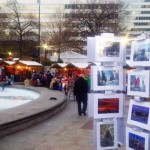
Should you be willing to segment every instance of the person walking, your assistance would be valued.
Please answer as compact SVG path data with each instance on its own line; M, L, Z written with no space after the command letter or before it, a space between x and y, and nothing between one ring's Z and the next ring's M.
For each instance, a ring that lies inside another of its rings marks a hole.
M80 116L83 115L81 114L86 115L87 103L87 99L88 87L88 83L86 79L85 80L85 76L84 74L80 74L78 79L75 81L74 88L74 94L76 97L77 104L78 108L78 115ZM83 107L81 109L81 103L83 103Z
M46 83L46 87L49 88L51 81L53 78L52 73L51 75L50 71L47 71L46 77L47 79Z

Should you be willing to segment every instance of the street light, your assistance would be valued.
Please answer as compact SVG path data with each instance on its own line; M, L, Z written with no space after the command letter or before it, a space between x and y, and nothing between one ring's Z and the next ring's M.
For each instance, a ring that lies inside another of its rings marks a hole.
M12 52L8 52L8 55L11 56L12 54Z
M49 45L45 44L43 46L45 53L45 60L47 56L47 50L48 46Z
M37 2L39 6L39 27L38 25L39 29L38 42L39 48L38 46L38 51L39 63L40 61L40 32L41 28L40 19L40 5L41 1L39 0L37 0Z
M11 50L10 52L9 50L7 58L8 60L12 60L13 59L12 54Z

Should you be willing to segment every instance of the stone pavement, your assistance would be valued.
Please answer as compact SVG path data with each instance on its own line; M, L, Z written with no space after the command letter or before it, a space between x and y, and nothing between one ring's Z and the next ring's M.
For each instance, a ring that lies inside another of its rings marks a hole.
M91 118L89 118L86 116L78 116L77 111L77 106L75 101L68 101L66 106L63 111L48 120L45 121L32 127L0 139L0 150L96 150L96 146L93 145L93 132L92 127L93 123ZM118 150L125 150L124 146Z

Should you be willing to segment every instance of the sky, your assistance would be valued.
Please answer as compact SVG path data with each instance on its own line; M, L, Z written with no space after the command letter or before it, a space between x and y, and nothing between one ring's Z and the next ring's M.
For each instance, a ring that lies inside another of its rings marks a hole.
M74 1L72 0L40 0L42 4L43 3L49 3L53 4L60 3L58 4L62 3L65 4L63 3L68 3ZM19 3L37 3L37 0L18 0ZM0 0L0 3L5 3L8 1L6 0ZM82 1L84 0L80 0Z
M42 5L42 3L56 4L59 3L59 4L63 3L61 4L70 3L79 2L80 3L88 1L86 0L40 0ZM24 3L35 4L37 3L37 0L16 0L20 3ZM6 3L8 0L0 0L0 3ZM106 0L109 1L117 1L115 0ZM10 0L11 1L13 0Z

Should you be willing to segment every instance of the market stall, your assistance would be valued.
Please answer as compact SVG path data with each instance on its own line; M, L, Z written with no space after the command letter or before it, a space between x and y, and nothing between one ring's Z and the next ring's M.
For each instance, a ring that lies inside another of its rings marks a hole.
M12 75L14 75L14 81L17 82L22 82L27 78L25 77L29 77L30 78L32 73L35 72L43 72L43 65L37 62L33 61L2 61L0 64L0 66L1 70L4 69L3 73L4 72L2 75L2 71L0 71L0 75L2 76L3 74L9 76L10 77Z

